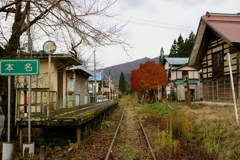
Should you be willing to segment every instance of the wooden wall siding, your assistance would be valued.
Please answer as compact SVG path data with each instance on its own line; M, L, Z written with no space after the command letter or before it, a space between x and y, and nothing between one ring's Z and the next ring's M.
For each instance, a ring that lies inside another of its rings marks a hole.
M237 57L238 55L236 51L232 50L230 50L230 46L220 39L218 39L213 41L209 44L207 52L206 52L202 62L202 71L203 79L212 79L216 78L213 74L213 54L222 51L223 57L227 54L225 53L231 53L231 55L233 58L231 62L232 64L232 70L233 74L237 74L238 72L238 61ZM224 60L223 72L220 76L224 76L229 75L229 69L228 62Z
M230 78L223 78L215 81L209 80L203 81L203 100L206 101L214 101L229 102L233 103L232 96L232 91L231 87ZM236 98L237 96L237 77L234 77L234 83Z

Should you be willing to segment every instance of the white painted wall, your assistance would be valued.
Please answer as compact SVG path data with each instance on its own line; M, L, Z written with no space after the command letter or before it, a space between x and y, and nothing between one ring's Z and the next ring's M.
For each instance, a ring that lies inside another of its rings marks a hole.
M58 73L57 75L58 69L58 67L62 67L63 69L63 96L62 94L63 100L63 106L65 109L66 99L66 95L65 97L66 89L66 75L65 64L61 63L60 61L54 60L51 61L50 74L50 81L49 83L48 75L48 60L44 59L40 59L40 75L38 76L32 76L32 82L31 84L32 88L49 88L49 84L50 84L50 90L53 91L57 91ZM24 88L24 76L17 76L16 79L16 84L17 82L16 88ZM42 100L43 102L47 102L48 97L48 93L46 92L42 92L43 94ZM50 102L54 102L56 101L56 97L55 94L50 94ZM35 103L35 92L32 92L32 99L31 97L32 103ZM38 92L37 97L37 102L40 103L41 94L42 93ZM22 91L21 96L20 103L23 104L24 102L24 95ZM39 113L40 110L40 106L37 107L33 106L32 107L32 111L35 111L36 108ZM56 103L51 103L51 107L52 109L55 107ZM36 82L38 78L38 86L36 86ZM23 108L22 106L21 111Z
M179 101L184 101L185 99L185 97L184 86L179 84L177 86L177 96Z

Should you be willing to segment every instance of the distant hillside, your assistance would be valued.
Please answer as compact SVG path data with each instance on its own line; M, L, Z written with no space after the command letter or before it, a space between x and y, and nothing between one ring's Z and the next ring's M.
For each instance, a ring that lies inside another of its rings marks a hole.
M151 59L146 57L144 58L130 62L125 63L109 67L105 68L102 69L105 74L108 75L109 70L111 70L111 79L113 80L113 84L116 85L118 85L119 81L119 78L122 71L124 74L124 78L125 76L126 81L130 82L130 74L132 70L137 69L138 69L140 64L143 64L147 62L148 61L156 61L154 62L158 64L159 60L159 57L158 57ZM106 79L105 77L104 79Z

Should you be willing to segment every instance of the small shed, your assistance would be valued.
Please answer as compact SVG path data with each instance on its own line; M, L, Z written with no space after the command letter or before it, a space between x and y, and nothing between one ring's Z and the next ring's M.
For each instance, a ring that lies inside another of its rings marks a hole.
M67 67L66 70L66 76L67 90L66 94L67 98L66 105L67 107L76 106L89 103L90 102L89 99L88 82L88 78L91 76L93 76L93 72L87 69L84 66L80 65L76 65L78 66Z

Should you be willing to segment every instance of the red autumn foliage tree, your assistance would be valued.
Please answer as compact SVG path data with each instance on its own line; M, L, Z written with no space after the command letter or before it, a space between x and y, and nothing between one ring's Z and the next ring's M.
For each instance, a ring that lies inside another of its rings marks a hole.
M154 101L153 97L154 89L158 88L160 86L165 86L168 84L168 80L166 72L164 67L158 64L157 64L153 61L149 61L144 64L140 64L140 65L139 69L131 71L131 78L130 76L131 87L133 91L140 93L145 97L145 93L147 93L147 94L152 101Z

